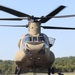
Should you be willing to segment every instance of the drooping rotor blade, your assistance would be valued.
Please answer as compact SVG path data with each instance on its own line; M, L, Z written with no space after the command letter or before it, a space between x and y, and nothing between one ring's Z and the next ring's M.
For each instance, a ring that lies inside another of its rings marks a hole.
M0 20L14 20L18 21L23 20L28 20L30 18L26 17L19 17L17 18L0 18ZM52 18L66 18L75 17L75 14L71 15L67 15L55 16ZM39 17L30 17L33 19L42 19ZM48 19L50 17L49 15Z
M26 17L19 17L17 18L0 18L0 20L18 20L16 21L24 20L28 20L30 18ZM71 15L67 15L55 16L52 18L66 18L75 17L75 14ZM30 17L33 19L42 19L39 17ZM48 19L50 17L49 15Z
M75 28L67 27L61 27L49 26L40 26L43 27L45 29L57 29L68 30L75 30Z
M23 19L19 18L0 18L0 20L8 20L13 21L14 20L19 21Z
M47 15L43 18L41 18L40 22L43 23L45 23L46 22L57 14L66 7L64 6L60 5L62 6L60 6L56 9Z
M0 5L0 10L7 12L16 16L21 17L32 17L29 15L21 12L7 7Z
M0 27L28 27L28 25L0 25Z
M24 17L12 18L0 18L0 20L25 20L36 19L42 19L39 17L35 17L31 16L30 18L28 17Z
M64 18L75 17L75 14L71 15L67 15L57 16L52 17L54 18Z

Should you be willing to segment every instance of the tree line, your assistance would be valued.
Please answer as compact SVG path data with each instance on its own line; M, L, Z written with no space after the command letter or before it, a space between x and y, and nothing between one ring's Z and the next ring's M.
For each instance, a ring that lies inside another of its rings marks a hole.
M66 72L74 72L75 70L75 56L72 56L68 57L56 58L56 59L53 65L54 65L57 71Z
M65 72L74 72L75 70L75 56L72 56L68 57L56 58L54 63L53 65L55 68L57 73L58 71ZM0 73L11 74L13 74L15 69L15 65L14 61L8 60L0 60Z

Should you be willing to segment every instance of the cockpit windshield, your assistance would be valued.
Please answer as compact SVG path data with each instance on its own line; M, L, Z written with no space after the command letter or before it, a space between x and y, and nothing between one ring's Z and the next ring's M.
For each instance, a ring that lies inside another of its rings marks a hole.
M31 41L38 41L37 37L32 37L33 40Z
M24 42L32 41L32 38L30 37L25 37L24 40Z
M44 37L40 36L39 37L35 36L34 37L32 36L27 36L24 38L24 42L36 41L40 41L44 42L45 41Z
M49 44L53 46L53 45L55 41L55 39L50 37L47 37L45 34L41 33L40 36L31 36L30 34L26 34L23 40L23 42L45 42L48 46Z
M45 41L44 37L38 37L38 41Z

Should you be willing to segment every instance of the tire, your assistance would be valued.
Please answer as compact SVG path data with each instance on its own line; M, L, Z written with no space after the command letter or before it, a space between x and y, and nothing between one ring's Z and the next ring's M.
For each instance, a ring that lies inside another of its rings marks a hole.
M18 68L17 75L19 75L21 72L21 70L22 69Z
M49 66L48 71L48 75L52 74L51 73L51 68Z
M55 68L53 67L51 69L53 75L55 72Z

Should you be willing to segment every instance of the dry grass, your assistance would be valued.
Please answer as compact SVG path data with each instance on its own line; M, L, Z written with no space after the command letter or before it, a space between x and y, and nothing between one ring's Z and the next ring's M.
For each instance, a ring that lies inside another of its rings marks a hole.
M75 71L74 73L62 73L65 75L75 75ZM37 73L37 75L49 75L46 73ZM25 74L20 74L23 75L33 75L33 73L27 73ZM59 75L57 73L55 74L50 74L53 75Z
M64 75L75 75L75 72L71 73L64 73Z
M74 73L62 73L65 75L75 75L75 71ZM46 73L38 73L35 75L49 75ZM25 74L19 74L22 75L33 75L33 73L27 73ZM57 73L55 74L50 74L53 75L59 75ZM9 75L16 75L14 74L6 74ZM0 74L1 75L6 75L4 74Z

